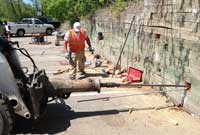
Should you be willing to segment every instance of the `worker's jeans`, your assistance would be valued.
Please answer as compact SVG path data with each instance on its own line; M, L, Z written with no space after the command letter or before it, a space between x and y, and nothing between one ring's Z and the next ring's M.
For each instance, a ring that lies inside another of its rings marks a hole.
M77 70L77 66L78 64L78 68L80 72L84 72L85 66L86 65L84 65L86 60L85 51L83 50L84 51L77 52L73 52L72 55L72 60L69 61L70 65L72 66L72 70L71 74L76 74Z

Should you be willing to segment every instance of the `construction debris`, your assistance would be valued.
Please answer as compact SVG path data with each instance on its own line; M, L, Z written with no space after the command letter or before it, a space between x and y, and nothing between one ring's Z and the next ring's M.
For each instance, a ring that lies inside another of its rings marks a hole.
M32 34L32 38L30 39L33 41L28 44L42 45L47 45L52 43L50 42L48 42L47 38L47 34L45 33L41 33L37 34Z
M128 109L129 114L131 114L134 110L134 108L129 106L123 106Z
M107 59L106 64L111 65L112 63L109 59L108 61Z
M126 81L135 83L138 82L136 83L141 82L142 82L142 77L143 71L140 70L132 67L129 67L129 69L128 74L124 74L126 75L122 74L121 76L122 80L122 82L126 82ZM125 70L124 71L125 73Z
M94 57L94 59L101 59L101 56L99 54L95 54Z
M128 82L127 77L125 76L121 78L121 79L123 83Z
M60 46L61 45L60 42L61 41L65 40L64 39L65 34L61 32L57 31L52 34L55 35L55 46Z
M107 74L108 75L113 74L113 69L103 69L103 71L102 69L103 73Z
M126 68L121 68L123 69L119 70L119 72L116 71L118 75L120 75L127 72Z
M95 67L101 67L102 63L102 60L100 59L95 59Z
M101 66L103 62L103 60L102 60L100 55L99 54L95 54L93 58L93 66L92 67L94 68L101 67Z
M61 69L57 70L54 74L53 72L53 75L57 75L67 72L69 72L71 70L69 68L62 70Z
M85 62L85 66L91 65L93 63L89 60L86 60Z
M168 121L170 123L176 126L180 125L179 124L178 121L174 120L170 118Z

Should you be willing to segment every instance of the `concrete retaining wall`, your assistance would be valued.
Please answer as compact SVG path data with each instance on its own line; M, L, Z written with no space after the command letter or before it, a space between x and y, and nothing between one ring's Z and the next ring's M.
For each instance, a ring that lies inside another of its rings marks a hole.
M91 18L83 22L87 29L97 52L116 63L131 22L132 18L135 18L129 37L122 56L121 65L125 67L133 66L144 71L144 81L148 83L152 83L156 84L160 83L179 84L183 84L186 79L192 83L192 90L188 97L185 108L195 114L200 115L200 41L200 29L199 25L200 15L199 0L142 0L135 2L130 2L127 8L117 17L113 16L109 9L100 10ZM183 92L174 92L169 94L176 102L180 102ZM104 40L100 41L97 40L97 32L103 32L104 36Z

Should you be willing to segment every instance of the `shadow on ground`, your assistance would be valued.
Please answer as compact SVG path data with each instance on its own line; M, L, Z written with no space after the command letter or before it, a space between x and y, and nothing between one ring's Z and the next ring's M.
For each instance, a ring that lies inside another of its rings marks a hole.
M45 116L41 119L39 121L33 122L29 120L26 120L21 118L17 118L16 121L14 130L13 134L54 134L66 131L68 127L69 128L71 126L70 121L71 120L79 118L92 117L99 116L112 115L116 115L122 112L138 111L149 110L157 110L164 109L172 107L173 106L160 106L154 107L134 108L127 108L119 110L107 110L101 111L81 112L73 112L75 111L71 110L71 107L66 105L61 104L57 104L53 103L55 104L50 104L47 106L47 110Z
M29 37L33 37L33 35L31 34L26 34L22 37L16 35L12 35L11 38L18 38ZM51 35L44 35L47 36L53 36Z
M79 74L78 79L83 79L91 77L100 77L105 78L110 76L104 73L87 73L84 75L80 75Z
M47 108L47 111L44 117L40 120L36 122L34 122L20 118L16 118L15 129L14 134L54 134L62 132L66 130L67 130L67 128L71 126L70 121L70 120L78 118L89 117L105 115L114 115L124 111L112 110L98 111L88 112L75 112L68 106L61 104L49 104Z

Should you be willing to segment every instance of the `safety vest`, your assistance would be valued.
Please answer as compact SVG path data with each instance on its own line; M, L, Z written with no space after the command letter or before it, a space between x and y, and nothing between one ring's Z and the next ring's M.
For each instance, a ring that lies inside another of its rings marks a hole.
M69 42L68 46L72 52L77 52L81 51L85 49L85 43L86 35L86 31L82 29L80 30L80 34L79 39L77 36L75 31L74 30L70 30L69 33Z

